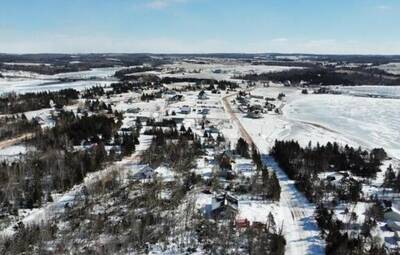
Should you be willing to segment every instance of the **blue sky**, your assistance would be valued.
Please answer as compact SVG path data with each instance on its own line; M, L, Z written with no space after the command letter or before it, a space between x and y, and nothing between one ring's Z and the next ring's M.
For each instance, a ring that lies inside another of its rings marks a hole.
M206 0L26 0L2 0L0 11L0 52L17 53L59 52L74 53L101 52L205 53L214 52L246 52L250 53L269 52L327 53L400 54L400 0Z

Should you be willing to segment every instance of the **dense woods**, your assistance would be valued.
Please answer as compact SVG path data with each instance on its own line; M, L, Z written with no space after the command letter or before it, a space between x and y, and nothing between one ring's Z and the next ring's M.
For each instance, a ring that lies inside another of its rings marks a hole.
M52 92L44 91L46 92L29 93L21 94L11 93L0 96L0 114L9 114L20 113L28 111L32 111L44 108L49 108L53 106L51 104L62 106L72 104L79 96L79 92L73 89L63 89L63 90Z
M8 116L1 118L0 119L0 141L5 139L9 139L17 136L29 134L34 132L40 128L38 124L35 120L29 121L24 114L20 114L22 115L16 115Z
M319 205L316 210L316 220L321 230L321 234L325 237L327 243L326 246L326 254L329 255L341 254L346 255L354 254L367 255L375 255L377 254L382 255L389 254L387 250L378 240L371 238L371 228L377 224L373 215L367 212L371 218L368 219L364 222L361 233L357 235L351 235L347 232L342 230L345 224L345 223L335 218L333 211L328 209L322 205Z
M150 146L143 155L143 163L156 167L163 163L166 163L176 171L180 173L191 170L195 166L194 163L195 158L199 156L202 152L202 148L199 139L190 129L177 132L175 128L168 131L163 131L163 129L156 129L152 131L154 136L154 137Z
M307 84L316 85L380 85L378 84L387 85L396 85L400 84L400 78L386 78L384 75L364 72L354 71L352 70L340 72L336 70L328 68L309 68L307 69L295 69L279 72L274 72L258 74L248 74L236 77L237 78L254 81L270 81L282 83L289 83L292 85L297 85L302 82Z
M56 119L55 127L41 131L39 127L34 133L32 138L28 139L27 144L36 149L28 153L22 160L10 164L4 161L0 166L1 192L0 201L10 213L15 213L17 209L39 207L45 201L51 200L51 192L55 191L62 192L68 190L74 185L82 182L87 173L100 170L106 162L117 160L122 156L127 156L134 152L138 134L138 130L132 128L131 132L118 134L118 130L121 124L118 120L121 116L116 112L109 116L102 115L78 116L71 112L63 112ZM104 145L110 145L114 148L120 148L121 153L117 154L115 150L107 151ZM83 150L75 149L74 145L87 145Z
M304 148L301 147L298 142L292 141L276 141L274 146L271 151L272 154L291 178L295 179L303 175L310 175L327 171L349 171L356 176L367 177L373 177L380 169L381 161L387 157L386 152L382 149L375 149L369 152L360 148L356 149L347 145L343 147L337 144L336 142L332 143L329 142L325 145L321 145L317 144L314 148L310 143L308 147Z
M357 149L347 146L342 147L335 143L328 143L322 146L318 144L313 148L310 143L307 148L302 148L297 142L291 141L276 141L274 147L271 149L271 153L282 168L288 175L291 179L296 180L296 185L300 191L304 192L307 197L310 201L317 202L330 194L334 195L334 198L346 201L358 201L361 197L362 192L361 190L362 186L360 182L346 173L348 172L353 175L368 178L374 177L380 169L381 161L386 158L386 152L382 149L375 149L370 152L361 150L361 148ZM319 178L318 174L324 172L339 172L348 177L343 179L340 184L332 185Z
M115 72L114 76L122 81L126 80L130 80L129 74L142 73L152 71L154 71L161 70L156 68L148 66L136 66L138 67L134 67L120 70L116 72Z

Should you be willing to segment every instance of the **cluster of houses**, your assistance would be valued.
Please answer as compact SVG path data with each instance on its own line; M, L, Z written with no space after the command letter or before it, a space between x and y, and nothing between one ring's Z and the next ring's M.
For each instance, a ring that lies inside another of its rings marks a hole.
M400 246L400 209L398 204L394 204L392 201L384 200L380 203L384 209L384 219L386 223L386 228L393 233L392 243L394 242L398 248L399 244Z
M243 93L239 93L236 99L239 105L239 110L244 113L246 113L246 116L250 118L258 119L259 118L263 118L264 114L270 111L274 111L274 109L276 113L276 105L270 102L271 101L275 101L275 99L265 98L263 96L251 95L247 95L246 93L242 92ZM259 102L261 100L265 100L265 104L264 105ZM255 103L252 103L251 98L255 99Z

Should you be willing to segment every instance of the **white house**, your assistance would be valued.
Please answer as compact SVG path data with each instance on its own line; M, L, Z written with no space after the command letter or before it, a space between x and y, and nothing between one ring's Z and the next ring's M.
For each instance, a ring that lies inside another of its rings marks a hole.
M180 113L183 114L190 114L191 112L191 107L187 105L185 105L180 108Z
M389 220L387 223L387 226L391 231L396 232L400 231L400 222L396 221Z
M151 167L147 166L145 166L142 168L132 176L132 179L137 180L146 180L151 179L154 175L154 171Z
M390 221L395 221L400 222L400 213L397 209L392 206L392 207L386 209L385 214L384 212L384 216L385 220Z

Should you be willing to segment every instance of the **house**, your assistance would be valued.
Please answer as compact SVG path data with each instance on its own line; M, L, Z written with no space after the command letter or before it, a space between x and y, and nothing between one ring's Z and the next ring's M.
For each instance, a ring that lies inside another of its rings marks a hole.
M210 134L218 134L220 133L219 129L214 126L211 126L207 128L206 127L205 131Z
M202 108L204 109L199 109L198 112L200 114L206 115L209 114L210 109L206 108Z
M176 92L172 90L165 90L163 93L166 95L176 95Z
M393 207L386 208L384 214L384 216L385 220L390 221L398 222L399 225L400 223L400 214L399 210L398 210L392 206ZM399 229L400 231L400 228Z
M137 116L136 119L136 121L141 122L148 122L146 121L150 120L150 118L146 116Z
M251 177L255 173L256 169L256 166L253 164L252 160L248 159L238 158L234 164L233 167L233 172L234 170L235 174L239 174L243 175L247 177Z
M180 108L180 113L183 114L190 114L191 112L191 107L187 105L185 105Z
M244 96L240 96L239 94L236 99L239 104L242 105L248 105L250 103L249 99Z
M266 100L265 107L267 110L267 111L271 111L275 109L276 107L276 105L271 103L267 101Z
M128 110L125 112L130 113L136 114L139 113L141 109L137 107L136 108L132 108L126 109Z
M212 198L211 213L212 217L221 217L233 215L236 215L238 211L238 199L231 195L227 193L220 195L218 195Z
M397 233L399 230L400 232L400 222L396 221L389 220L386 225L387 228L391 231Z
M55 104L54 106L54 110L57 112L63 112L64 110L64 106L61 104Z
M183 95L174 95L168 98L168 102L172 103L173 102L178 102L183 100Z
M198 95L198 99L200 100L204 100L208 99L208 97L205 91L203 90L201 90Z
M253 118L257 119L255 118L261 118L263 117L262 112L263 114L263 109L261 105L252 105L254 106L250 106L247 113L247 117Z
M39 116L36 116L32 119L38 123L38 124L43 125L46 123L44 119L43 118Z
M145 166L142 168L132 176L133 181L134 180L139 180L137 181L143 180L147 180L151 179L154 175L154 171L151 167L147 166Z
M265 98L261 95L256 95L250 94L251 99L252 98L259 99L263 99Z
M236 220L235 224L238 229L248 229L246 228L250 227L250 222L246 219L236 219Z

